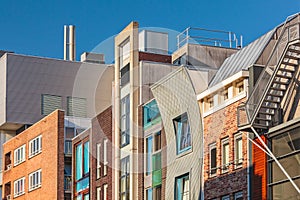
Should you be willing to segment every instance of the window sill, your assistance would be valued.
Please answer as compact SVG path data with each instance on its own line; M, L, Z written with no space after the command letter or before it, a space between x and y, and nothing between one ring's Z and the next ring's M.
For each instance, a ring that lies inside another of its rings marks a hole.
M15 167L25 162L25 160L22 160L22 161L15 163L14 162L14 167Z
M191 147L187 149L180 152L177 152L176 159L177 157L177 159L187 155L193 152L192 145Z
M33 191L37 189L41 188L41 184L39 185L38 185L32 188L29 188L29 192Z
M40 150L36 152L31 154L30 156L29 154L29 159L30 159L40 154L41 152L42 154L42 150Z
M14 194L14 198L16 198L21 196L25 194L25 192L23 192L19 194Z

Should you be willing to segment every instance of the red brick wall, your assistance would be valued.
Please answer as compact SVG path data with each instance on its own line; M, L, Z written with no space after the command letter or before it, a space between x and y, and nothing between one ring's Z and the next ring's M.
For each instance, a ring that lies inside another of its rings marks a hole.
M139 61L151 61L155 62L170 63L172 62L172 57L169 55L156 54L152 53L144 52L139 52Z
M21 200L24 199L64 199L64 153L63 149L64 145L64 112L57 110L52 113L27 129L7 142L3 146L3 156L8 152L11 152L12 168L9 170L3 172L3 186L6 183L11 182L11 197L13 197L14 188L13 187L14 181L22 177L25 177L25 194L16 198ZM29 183L28 185L29 178L28 174L42 168L42 184L41 188L28 192ZM30 158L28 157L29 147L29 141L42 134L42 153ZM26 144L25 162L13 167L14 154L14 150L23 145ZM3 192L3 198L4 196L4 190Z
M90 192L90 199L96 200L97 187L101 187L101 199L103 198L104 184L108 184L107 193L107 199L109 200L113 199L112 188L112 107L109 107L101 113L96 117L92 119L92 126L91 143L92 151L91 160L90 167L91 165L90 174L91 179ZM104 139L108 138L107 151L108 155L107 156L108 160L107 171L107 175L103 176L103 167L104 169L103 160L103 155ZM101 177L97 180L96 164L97 166L97 144L101 142Z
M229 138L229 152L230 150L229 159L230 162L234 161L234 135L238 133L237 122L237 107L241 102L246 101L243 99L229 105L228 106L209 115L204 118L204 191L205 199L211 199L220 197L224 195L230 194L232 196L236 192L240 191L244 191L244 200L247 196L247 139L245 135L243 135L243 157L244 159L242 168L235 169L235 165L231 164L227 173L222 174L221 169L219 168L215 177L209 177L209 145L216 142L217 154L217 165L218 167L222 165L221 161L222 157L221 152L221 140L225 138Z
M252 191L252 199L255 200L266 200L267 198L267 157L265 153L257 146L253 144L252 146L253 164L253 172ZM253 140L257 143L257 144L262 146L261 142L257 138ZM266 142L266 140L265 136L261 136L264 142Z

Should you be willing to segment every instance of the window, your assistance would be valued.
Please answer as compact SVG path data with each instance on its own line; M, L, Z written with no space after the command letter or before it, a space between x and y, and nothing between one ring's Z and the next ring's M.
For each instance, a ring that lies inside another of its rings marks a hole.
M104 142L104 150L103 163L104 167L103 170L103 174L104 176L107 175L107 171L108 159L108 139L105 139Z
M158 152L152 155L152 186L155 187L161 185L162 181L162 169L161 156L161 152Z
M121 168L120 175L120 196L122 200L129 200L129 179L130 181L129 172L129 157L130 156L126 157L121 160L121 165L120 163Z
M97 195L96 199L99 200L101 199L101 187L97 187L96 190L96 197Z
M243 192L241 191L234 194L234 200L243 200Z
M150 188L146 190L146 200L152 200L153 198L153 192L152 188Z
M210 161L209 170L209 175L212 176L216 174L217 170L217 152L216 145L215 143L209 146L209 163Z
M41 111L42 115L48 115L53 112L53 111L57 109L61 109L62 107L62 97L60 96L46 94L42 94L41 99Z
M122 99L121 102L121 147L123 147L129 144L130 125L130 99L128 94L127 96Z
M11 168L11 152L9 152L5 154L5 169L3 170L10 170Z
M26 146L25 144L15 150L14 153L14 166L15 166L25 161L25 152Z
M156 133L155 132L154 139L154 151L157 151L161 149L161 132L160 131Z
M151 173L152 169L152 157L153 141L153 136L149 136L151 137L146 138L146 175L149 175Z
M155 123L160 122L160 118L161 120L159 109L156 100L152 100L152 101L148 103L143 107L144 123L144 128L147 128L151 126L152 125L157 124Z
M128 82L129 84L130 78L130 63L129 63L121 69L121 82L120 80L121 86L125 86Z
M174 119L173 121L175 129L177 144L177 154L179 154L187 150L191 149L191 139L190 128L187 113L185 113L180 116Z
M175 179L176 183L175 194L175 199L178 200L189 200L189 174L185 174L187 175L184 175L180 177L178 177Z
M97 165L96 164L97 168L97 172L96 170L97 176L96 174L98 180L101 176L101 143L98 143L97 146L97 161L96 159Z
M224 173L228 171L229 167L229 141L227 137L226 139L222 140L221 144L222 142L222 173Z
M235 136L234 142L235 142L234 146L235 150L234 154L235 158L234 157L235 161L235 168L241 167L243 162L243 151L242 138L242 134L239 134Z
M89 141L88 141L84 143L84 153L83 158L84 164L83 162L84 166L84 170L83 171L84 175L89 173Z
M224 101L228 100L229 97L228 88L225 88L223 92L222 90L221 97L221 102L226 102Z
M211 98L208 98L207 103L208 103L208 107L209 109L213 107L214 105L213 97L209 97Z
M226 196L222 196L221 200L230 200L230 196L228 195L224 195Z
M19 179L15 181L14 182L14 197L17 197L25 193L25 185L24 187L25 183L25 177Z
M89 141L87 141L76 145L75 150L75 170L76 180L79 180L84 177L89 173Z
M29 142L29 158L30 158L36 155L42 151L42 136L40 135Z
M87 100L85 98L71 97L67 97L67 116L85 117L87 116Z
M241 82L240 82L236 84L238 94L239 93L240 93L244 91L244 84L242 80Z
M78 180L82 178L82 163L83 159L82 154L82 144L80 144L76 146L76 159L75 157L76 161L76 180Z
M39 170L34 172L30 174L29 175L29 191L31 191L40 187L41 187L42 177L42 172L43 171Z
M161 185L160 185L156 187L155 187L153 191L153 195L154 199L158 200L163 198L160 197L162 197L161 194Z
M107 200L105 199L107 199L107 194L108 190L107 192L108 189L108 185L106 184L104 184L103 189L104 190L103 195L103 199Z

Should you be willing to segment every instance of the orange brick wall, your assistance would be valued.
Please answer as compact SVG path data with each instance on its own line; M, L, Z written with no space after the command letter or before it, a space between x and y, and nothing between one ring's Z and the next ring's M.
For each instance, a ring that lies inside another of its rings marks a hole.
M13 197L14 189L14 181L25 176L25 194L14 199L22 200L23 199L29 200L44 199L64 199L64 153L63 149L64 143L64 112L57 110L52 113L21 133L10 140L3 145L3 158L6 153L11 152L12 168L9 170L3 172L3 187L6 183L11 182L11 197ZM28 174L42 168L42 179L41 188L28 192L29 184ZM42 134L42 152L39 154L29 159L28 155L29 141ZM23 145L26 144L25 162L13 167L14 154L14 150ZM3 198L5 192L3 190ZM3 159L3 166L5 162Z
M242 168L235 169L233 164L229 166L229 172L222 174L221 169L217 169L217 176L209 178L209 145L216 142L217 154L217 165L218 167L222 165L221 160L221 140L224 138L229 138L229 147L230 151L229 160L230 162L234 161L234 135L238 133L237 120L237 108L240 103L245 101L245 98L238 101L229 105L224 108L213 113L209 115L204 118L204 191L205 199L219 198L219 197L230 194L232 197L235 192L242 191L244 192L244 200L247 196L247 139L245 134L243 134L243 157L244 159Z

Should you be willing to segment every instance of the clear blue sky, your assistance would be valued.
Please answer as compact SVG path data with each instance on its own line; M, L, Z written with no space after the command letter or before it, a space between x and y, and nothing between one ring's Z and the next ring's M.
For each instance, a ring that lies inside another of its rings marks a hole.
M63 24L72 24L76 25L77 58L84 51L90 51L98 44L102 41L116 34L120 31L132 20L138 21L141 27L161 27L181 31L189 26L216 29L228 30L244 36L244 43L247 44L285 20L286 17L300 11L300 0L245 0L241 1L235 0L196 0L192 1L184 0L171 0L167 1L157 0L138 0L132 1L94 0L90 1L76 0L38 0L22 0L7 1L1 0L0 9L1 16L0 19L0 49L5 50L10 50L22 54L56 58L63 58Z

